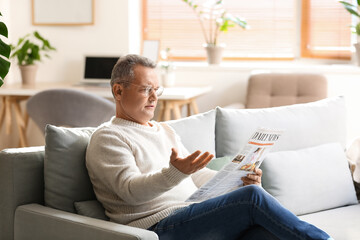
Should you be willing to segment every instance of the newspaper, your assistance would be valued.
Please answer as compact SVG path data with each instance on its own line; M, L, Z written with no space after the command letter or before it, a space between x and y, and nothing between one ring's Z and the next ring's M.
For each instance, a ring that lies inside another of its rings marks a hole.
M244 185L241 178L249 174L254 172L254 170L260 166L265 156L279 138L283 131L284 130L278 130L262 128L258 128L250 138L248 142L238 154L234 157L232 161L225 165L215 176L202 186L185 201L190 202L200 202L226 193L234 190Z

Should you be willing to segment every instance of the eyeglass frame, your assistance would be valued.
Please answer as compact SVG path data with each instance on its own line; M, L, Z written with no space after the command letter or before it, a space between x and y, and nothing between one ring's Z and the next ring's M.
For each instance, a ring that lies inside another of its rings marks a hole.
M143 92L142 93L144 97L149 97L153 91L154 93L155 91L155 95L158 97L159 97L163 94L164 88L163 86L159 86L158 89L155 89L154 87L147 85L141 85L128 82L125 83L128 84L129 84L137 86L142 87ZM160 93L157 92L161 91L160 92Z

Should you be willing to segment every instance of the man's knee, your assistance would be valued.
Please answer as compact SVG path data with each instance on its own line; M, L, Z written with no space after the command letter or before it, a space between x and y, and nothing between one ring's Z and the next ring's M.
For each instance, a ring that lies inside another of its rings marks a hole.
M250 185L243 187L243 190L248 197L254 202L258 199L263 197L266 192L260 187L256 185Z

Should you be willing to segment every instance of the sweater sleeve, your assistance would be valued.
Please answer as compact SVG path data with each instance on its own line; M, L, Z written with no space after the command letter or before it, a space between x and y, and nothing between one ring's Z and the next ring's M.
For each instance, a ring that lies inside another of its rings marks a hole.
M135 162L133 148L129 142L120 135L109 129L102 129L102 131L94 133L89 143L86 163L92 181L95 187L98 180L102 186L107 186L122 199L129 204L135 205L144 203L157 197L169 190L178 184L190 175L184 174L171 165L154 172L145 174L141 173Z
M195 185L199 188L204 184L209 181L212 177L214 177L217 172L218 171L212 170L206 167L202 169L191 175L193 181Z

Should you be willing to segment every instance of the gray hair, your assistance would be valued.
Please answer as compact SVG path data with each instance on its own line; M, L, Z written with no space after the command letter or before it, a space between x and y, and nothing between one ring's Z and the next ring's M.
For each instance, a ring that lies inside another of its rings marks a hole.
M114 84L122 84L125 86L123 87L128 87L135 77L134 71L134 67L139 65L142 66L154 69L156 67L156 63L149 59L145 57L138 55L134 54L130 54L119 58L112 71L110 84L112 90Z

